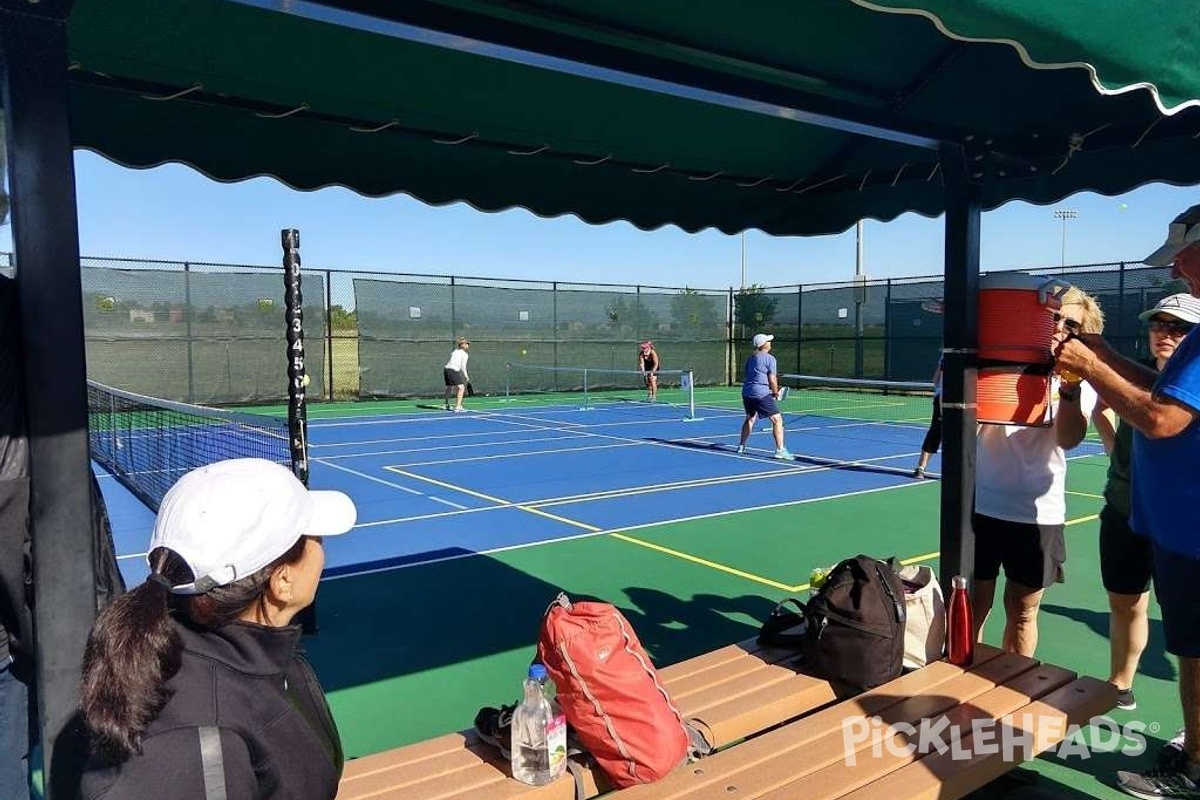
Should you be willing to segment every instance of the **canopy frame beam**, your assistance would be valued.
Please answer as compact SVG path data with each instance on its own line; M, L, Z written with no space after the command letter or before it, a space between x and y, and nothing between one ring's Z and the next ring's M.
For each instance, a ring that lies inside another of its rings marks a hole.
M382 6L350 0L231 0L249 6L432 46L682 98L931 150L946 142L962 141L970 133L891 119L890 115L808 91L699 66L596 41L581 36L548 31L419 0Z
M77 209L69 119L66 22L71 0L54 0L37 6L5 0L0 6L0 61L8 167L10 171L12 228L24 374L23 386L30 450L30 523L32 543L37 698L46 798L68 798L77 795L79 772L86 757L76 710L83 651L96 611L97 598L87 420L86 373Z

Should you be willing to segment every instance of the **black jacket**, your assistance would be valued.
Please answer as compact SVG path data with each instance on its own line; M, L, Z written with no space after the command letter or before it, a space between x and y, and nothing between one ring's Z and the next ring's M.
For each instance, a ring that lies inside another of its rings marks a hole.
M181 668L166 684L173 694L157 719L149 725L143 739L143 753L113 766L93 758L83 779L81 796L87 800L202 800L206 797L199 731L201 726L219 728L227 800L327 800L335 797L344 761L340 739L321 688L311 667L298 650L300 627L272 628L237 621L218 630L200 632L175 623L184 644Z

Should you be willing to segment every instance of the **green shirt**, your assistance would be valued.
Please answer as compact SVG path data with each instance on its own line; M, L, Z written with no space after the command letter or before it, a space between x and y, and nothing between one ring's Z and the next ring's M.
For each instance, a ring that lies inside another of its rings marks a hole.
M1103 494L1107 504L1123 516L1128 517L1131 511L1130 484L1130 466L1133 429L1123 419L1119 419L1115 434L1107 475L1107 480Z
M1133 430L1123 419L1118 418L1118 424L1115 431L1113 448L1110 454L1110 463L1107 473L1107 482L1103 493L1107 504L1123 516L1128 517L1131 512L1130 473ZM1142 364L1153 368L1157 366L1154 360L1140 360Z

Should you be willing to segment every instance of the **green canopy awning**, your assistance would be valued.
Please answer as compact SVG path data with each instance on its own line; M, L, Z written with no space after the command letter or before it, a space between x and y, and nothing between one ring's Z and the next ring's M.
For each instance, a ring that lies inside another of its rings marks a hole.
M1200 183L1199 18L1191 4L1159 0L1111 0L1104 4L1031 0L928 0L919 12L892 13L903 4L854 0L690 0L686 4L629 0L415 0L386 4L354 0L175 0L78 0L68 22L74 143L134 168L181 161L220 181L269 174L301 190L339 184L371 197L405 192L434 205L463 200L485 211L521 206L545 217L573 213L595 224L623 218L646 230L673 223L686 230L759 228L774 235L841 232L862 217L887 220L909 210L933 216L945 210L938 141L966 145L986 210L1016 198L1046 204L1083 189L1115 195L1150 181ZM1090 61L1092 67L1031 68L1042 64ZM1025 46L972 39L1015 39Z

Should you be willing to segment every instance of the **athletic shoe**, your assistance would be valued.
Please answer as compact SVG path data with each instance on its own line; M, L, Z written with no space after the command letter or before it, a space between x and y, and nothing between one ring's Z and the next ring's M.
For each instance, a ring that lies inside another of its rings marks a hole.
M466 409L463 407L455 407L452 412L458 413L465 412Z
M774 458L780 460L793 460L792 454L785 448L776 450L774 454Z
M1119 788L1128 793L1143 800L1159 800L1163 798L1173 798L1177 800L1200 800L1200 789L1197 784L1200 779L1200 763L1189 760L1172 767L1161 767L1143 772L1118 771L1117 780Z
M517 703L509 705L503 705L499 708L489 707L484 707L477 713L474 723L474 727L476 732L482 740L496 747L504 759L511 759L511 753L510 748L512 719Z
M745 445L741 445L739 444L736 449L737 454L744 454L745 452Z
M1129 711L1136 710L1137 704L1132 688L1118 690L1117 697L1116 708L1122 710Z
M912 477L915 479L923 479L926 477L924 468L919 468L919 467L913 470Z
M1183 749L1185 736L1185 729L1180 729L1175 735L1163 745L1158 754L1158 764L1162 767L1170 767L1177 764L1185 757Z

